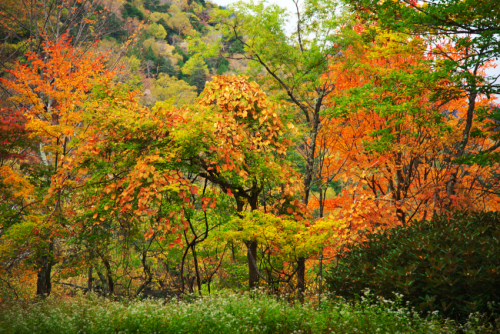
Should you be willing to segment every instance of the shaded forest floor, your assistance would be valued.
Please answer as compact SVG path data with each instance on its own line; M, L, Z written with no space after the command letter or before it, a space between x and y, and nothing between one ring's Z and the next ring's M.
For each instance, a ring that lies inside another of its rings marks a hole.
M155 300L151 299L127 301L114 301L93 295L70 297L63 298L52 296L41 302L6 304L0 305L0 333L191 333L458 333L488 333L487 326L481 326L479 318L473 316L467 324L459 326L450 321L442 320L436 314L426 318L405 307L401 303L382 300L374 304L363 299L355 305L339 300L327 299L320 308L310 303L293 304L259 293L252 295L244 294L217 295L203 298L192 297L182 301L174 300Z

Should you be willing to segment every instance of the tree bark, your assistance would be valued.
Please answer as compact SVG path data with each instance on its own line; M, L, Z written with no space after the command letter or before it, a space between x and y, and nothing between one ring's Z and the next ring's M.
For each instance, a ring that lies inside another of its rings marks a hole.
M191 246L191 250L192 252L196 278L198 290L200 296L202 295L201 290L201 278L200 276L198 263L197 256L195 249L195 244Z
M258 285L258 275L256 266L257 252L257 241L247 241L246 244L248 250L247 255L249 274L249 288L250 290L255 289ZM252 261L252 257L253 259L254 261Z
M152 282L153 276L150 269L149 265L147 263L147 252L148 251L144 250L141 255L141 262L143 266L144 273L146 274L146 279L136 291L134 295L137 296Z
M297 271L297 285L298 295L300 302L304 302L305 284L305 258L303 257L299 257L297 261L298 268Z
M321 306L321 299L322 289L323 271L323 250L321 250L319 256L318 261L319 259L319 264L318 283L318 308L322 307Z
M114 283L113 281L111 267L109 262L105 257L101 257L104 265L106 269L107 283L109 294L112 295L114 294Z
M91 292L93 288L93 282L92 273L92 269L93 269L91 265L88 270L88 277L87 288L89 292Z
M38 264L39 270L37 276L37 293L36 291L37 296L45 297L51 294L51 272L52 264L53 250L54 246L52 241L48 244L47 254L43 255L39 258Z
M309 199L311 186L314 180L315 163L316 145L316 139L319 131L319 127L321 122L320 117L320 111L323 95L320 95L315 104L314 113L311 120L310 143L309 147L306 151L306 172L304 176L304 194L303 203L307 206ZM297 269L297 287L299 299L302 303L304 301L305 285L305 258L300 256L297 260L298 271Z
M470 94L468 98L468 107L466 119L466 125L463 131L462 136L462 140L460 143L455 156L456 159L461 158L465 154L467 145L468 144L473 122L476 103L477 93L475 92L476 88L476 84L474 82L473 86L473 90ZM452 202L450 198L455 194L455 187L459 170L458 165L451 174L451 175L446 185L446 190L448 199L450 199L447 204L449 206ZM474 72L475 74L477 71L477 67Z
M101 282L103 287L102 289L102 293L103 295L107 295L109 291L108 284L105 277L101 272L102 271L97 270L97 273Z

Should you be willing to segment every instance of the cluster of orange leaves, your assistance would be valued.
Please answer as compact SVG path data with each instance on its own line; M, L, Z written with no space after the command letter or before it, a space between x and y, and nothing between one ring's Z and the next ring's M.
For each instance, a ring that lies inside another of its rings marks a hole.
M364 105L363 101L351 106L348 117L323 118L323 126L318 137L321 152L325 155L321 177L332 176L343 185L343 190L335 197L327 199L324 204L328 219L339 221L335 240L326 252L332 258L339 248L348 243L363 240L365 234L407 223L412 219L430 219L434 213L444 212L449 208L480 210L498 210L500 203L496 193L481 183L493 182L494 189L497 182L491 176L499 166L458 165L453 163L454 145L461 141L465 122L459 122L466 117L467 105L466 98L459 94L451 101L439 103L429 99L433 88L447 89L446 81L428 83L429 91L412 100L404 95L397 95L397 90L386 89L381 95L378 91L366 97L375 100L391 99L395 106L409 106L396 118L381 113L371 104ZM352 89L384 84L380 81L390 76L391 72L406 71L409 75L416 67L423 68L426 64L420 61L425 58L421 45L415 44L406 48L396 47L387 39L383 44L354 47L344 53L345 61L332 62L328 76L335 79L336 89L330 96L331 106L335 107L336 99L343 96L349 99ZM468 152L475 153L493 144L491 121L475 122L474 128L487 133L484 137L471 138L467 147ZM378 142L380 136L372 133L389 128L396 139L391 148L379 152L367 149L367 144ZM436 113L447 114L443 119L450 131L440 131L438 126L434 127L428 125ZM446 186L451 174L459 170L455 195L447 195ZM493 98L481 97L475 108L498 106ZM318 208L320 203L317 198L310 202L310 208ZM411 113L411 107L420 108L421 112ZM348 66L354 58L358 66ZM394 85L405 85L402 81Z

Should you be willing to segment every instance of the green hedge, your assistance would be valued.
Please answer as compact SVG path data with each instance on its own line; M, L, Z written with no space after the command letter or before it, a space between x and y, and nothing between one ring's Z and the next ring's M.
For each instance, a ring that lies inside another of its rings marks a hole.
M337 268L332 265L328 268L327 281L332 293L351 299L359 295L368 288L373 295L389 299L394 298L394 293L402 294L403 300L420 310L426 312L438 311L444 316L464 322L472 312L478 312L490 314L497 311L500 300L500 214L495 212L478 213L456 212L450 220L447 215L435 216L432 221L413 221L406 227L400 227L388 230L383 233L369 235L366 242L350 246L346 251L340 254Z

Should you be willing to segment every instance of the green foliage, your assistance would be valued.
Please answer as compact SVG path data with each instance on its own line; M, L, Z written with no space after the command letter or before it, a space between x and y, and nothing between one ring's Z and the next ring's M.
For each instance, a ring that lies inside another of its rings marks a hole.
M327 280L333 293L352 299L366 289L370 289L373 294L388 299L394 299L394 292L402 294L403 299L418 309L427 312L438 311L445 316L464 321L474 312L490 313L489 302L497 311L500 300L500 213L472 213L458 212L451 219L444 215L434 217L432 221L414 221L407 227L400 227L388 230L383 233L366 235L366 242L347 246L346 250L339 255L338 267L330 266Z
M165 12L170 8L170 4L168 3L162 5L159 0L145 0L144 3L144 7L149 10L155 12Z
M382 301L374 306L366 301L353 305L343 302L326 302L319 311L309 304L295 306L258 293L252 296L242 295L217 296L200 299L189 298L185 301L150 300L127 302L115 302L104 299L79 297L63 299L57 298L23 307L22 305L10 305L0 311L0 333L87 333L190 333L373 333L450 333L453 327L449 324L441 324L435 319L425 320L400 305Z
M218 11L218 18L221 22L218 27L224 37L218 42L229 46L227 53L246 53L257 73L261 73L261 62L274 72L282 71L288 74L281 79L289 86L300 86L303 100L308 99L310 94L310 88L320 85L321 75L327 71L328 61L325 55L336 54L339 50L340 41L330 31L338 27L341 18L348 22L348 18L343 15L339 16L333 13L338 9L335 1L307 2L304 6L304 11L301 17L300 31L295 31L291 36L286 32L284 23L289 20L290 13L276 5L267 5L262 1L249 3L240 2L233 6L231 11Z
M108 29L106 30L110 31L109 36L116 39L116 40L120 40L124 39L129 36L128 35L128 31L124 29L124 25L123 21L120 20L115 13L112 13L109 17L106 22L106 27L103 29Z
M191 85L197 87L197 93L200 94L204 89L208 73L208 67L204 61L199 55L195 55L186 62L182 68L182 74L189 76L189 80Z
M193 103L197 96L195 92L195 87L189 86L186 82L182 80L178 80L174 77L172 77L167 74L159 74L157 80L155 80L152 89L153 96L159 101L171 101L175 105L180 105L189 104Z
M435 0L427 1L421 4L417 1L393 0L381 2L377 0L347 0L346 2L359 10L359 14L367 18L376 19L379 24L394 30L409 32L413 34L421 33L425 34L430 33L434 35L443 34L452 39L458 49L470 49L466 54L467 62L458 62L456 58L447 60L459 68L473 67L477 64L483 64L493 58L497 58L500 54L500 46L499 42L500 32L498 13L500 9L500 3L496 1L456 0ZM498 85L486 85L481 88L491 92L498 91ZM465 78L472 79L477 73L466 73L465 71L461 73ZM481 51L473 54L472 50Z
M190 80L189 80L191 85L196 87L196 90L199 95L203 90L204 90L207 78L207 72L204 68L200 67L201 68L197 68L192 71L190 76ZM186 66L182 67L185 68Z
M144 19L144 15L137 7L132 4L128 3L125 3L123 6L122 16L124 19L131 18L139 18L137 19L142 20Z
M146 52L145 59L146 60L150 60L154 62L158 61L157 60L157 58L153 51L152 46L149 46Z
M177 34L176 33L176 32L172 27L172 26L168 24L165 20L166 19L160 18L157 23L163 27L167 33L167 35Z
M176 45L175 46L174 52L178 54L183 58L182 60L184 63L188 61L189 57L183 50L180 46Z
M488 97L500 93L500 87L497 81L497 75L481 73L485 68L492 67L491 61L500 58L500 27L499 23L500 1L452 0L432 0L422 2L418 1L396 0L381 1L377 0L346 0L346 3L352 6L362 18L376 21L378 26L395 31L403 32L426 40L434 57L434 67L440 68L448 74L448 79L455 87L459 87L467 96L469 107L468 114L465 120L467 125L464 131L464 138L461 145L465 147L469 137L477 136L472 126L479 113L474 108L478 104L480 93ZM477 163L487 166L499 158L495 156L490 157L486 155L494 150L484 149L477 158L470 154L455 162L468 164ZM458 150L457 158L462 158L463 148Z
M164 73L170 76L175 77L177 76L177 72L173 65L172 64L171 60L168 58L163 57L159 57L158 60L158 72L160 73Z
M198 32L202 33L206 31L205 25L202 23L198 23L200 24L195 25L195 28Z
M229 53L244 53L244 47L243 43L239 40L233 37L232 38L228 40L229 47L228 50Z
M217 74L220 75L221 75L229 71L229 61L225 58L221 58L219 64L219 65L217 69Z

